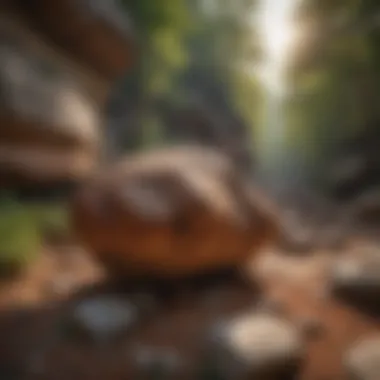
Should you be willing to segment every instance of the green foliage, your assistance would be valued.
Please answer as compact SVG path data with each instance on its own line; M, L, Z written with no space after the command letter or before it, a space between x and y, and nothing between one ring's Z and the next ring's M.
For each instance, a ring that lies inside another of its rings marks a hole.
M141 86L145 96L162 94L170 90L170 84L175 71L182 69L186 65L187 55L185 41L188 34L191 30L191 20L187 0L162 0L158 1L142 0L137 1L131 0L124 0L125 7L135 21L141 49L140 72Z
M9 265L17 267L23 267L36 258L43 242L43 230L48 227L64 233L68 233L68 224L66 212L64 205L59 204L23 204L14 200L11 196L2 195L0 199L0 267Z
M141 145L152 145L157 137L157 144L163 139L157 135L162 132L160 116L154 106L156 100L181 98L185 100L191 96L192 84L183 80L195 72L208 78L210 82L218 83L221 92L225 92L230 108L238 110L248 124L254 125L254 116L252 104L257 93L257 86L252 76L242 70L243 64L252 60L256 50L255 41L249 28L247 16L254 0L237 0L233 2L216 0L214 13L204 13L204 0L158 0L153 2L149 0L134 1L124 0L125 9L134 21L139 39L141 58L136 71L132 73L138 83L138 101L136 107L141 128Z
M0 228L0 264L6 265L6 264L10 263L18 265L22 265L27 262L37 253L41 243L37 225L35 222L35 215L16 202L8 198L1 199Z
M135 22L141 48L141 61L134 76L138 78L138 108L143 132L141 138L142 145L161 144L167 137L163 135L163 121L154 105L157 100L166 100L174 103L179 99L186 101L191 98L194 87L191 82L193 77L204 78L204 86L205 98L219 91L223 107L239 114L255 133L260 134L266 128L265 115L267 111L265 95L254 74L254 68L260 58L260 43L252 28L252 14L255 10L256 0L213 0L214 7L207 7L204 0L124 0L125 6ZM347 137L370 122L379 118L380 80L380 28L372 28L371 24L378 9L378 0L303 0L298 13L300 19L311 20L317 27L315 33L321 37L315 44L308 47L306 55L310 62L305 67L294 65L294 72L290 71L294 93L286 104L284 124L287 132L287 145L298 151L315 166L322 167L334 149L336 142ZM218 84L211 88L206 88L209 83Z
M173 91L176 75L186 68L188 60L188 53L186 43L187 38L193 26L188 0L161 0L157 1L145 0L124 0L123 3L126 10L134 21L138 38L140 57L136 70L132 73L138 86L136 94L135 110L141 133L139 144L146 145L151 145L153 136L160 132L158 116L154 114L153 103L158 98L165 97ZM130 90L126 87L126 93Z
M52 230L57 232L61 235L65 236L69 236L70 232L70 227L68 215L68 207L65 203L61 201L60 203L52 203L38 204L30 205L30 210L35 216L36 222L38 226L41 233L46 229Z
M221 91L225 91L231 109L238 111L248 125L253 128L257 119L257 111L260 107L255 104L259 99L260 91L257 81L246 67L252 67L258 54L257 40L254 35L250 23L250 17L254 1L250 0L229 2L221 0L215 0L215 14L204 14L200 11L196 17L197 23L196 32L189 39L190 59L188 71L200 71L206 77L220 84Z
M142 140L142 145L145 147L150 147L159 145L165 142L163 138L164 136L163 127L159 119L151 115L145 115L144 125L147 127L143 129Z
M334 153L339 142L351 136L371 123L379 121L380 71L379 72L380 54L380 40L375 39L379 34L379 28L372 28L371 24L378 8L378 2L371 0L323 1L309 0L304 2L304 14L318 21L321 40L310 49L310 56L318 52L319 59L314 61L305 69L298 69L293 74L294 96L287 108L288 118L287 122L289 133L288 138L300 146L306 146L306 158L317 177L329 166L329 160ZM344 23L336 29L328 27L329 23L344 15Z

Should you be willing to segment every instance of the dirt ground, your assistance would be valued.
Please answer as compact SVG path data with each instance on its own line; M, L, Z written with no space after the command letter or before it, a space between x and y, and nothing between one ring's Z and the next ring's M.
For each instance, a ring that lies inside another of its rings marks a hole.
M0 294L0 379L48 379L55 380L138 379L134 354L138 347L146 345L177 350L183 361L173 379L199 379L199 370L204 337L212 323L235 312L252 309L259 298L271 299L282 305L282 313L291 320L296 322L314 318L321 322L322 332L307 343L307 356L299 378L303 380L345 380L342 362L345 350L359 338L379 331L379 320L340 302L329 295L327 275L332 255L325 252L318 252L308 257L297 257L277 254L270 250L254 260L244 281L231 273L169 285L164 289L151 284L120 287L111 283L101 269L74 245L44 250L39 261L18 279L2 283ZM72 306L81 299L91 294L106 293L126 293L137 292L153 293L158 301L157 307L126 337L106 346L94 345L83 339L74 339L64 332L62 322Z

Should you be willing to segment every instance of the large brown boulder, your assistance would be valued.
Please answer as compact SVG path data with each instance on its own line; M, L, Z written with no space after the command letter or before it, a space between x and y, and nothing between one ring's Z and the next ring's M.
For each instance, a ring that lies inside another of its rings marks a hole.
M72 219L74 231L82 243L102 261L112 268L124 273L147 274L159 276L181 276L214 269L232 266L242 262L279 232L275 212L263 197L245 181L228 158L214 150L198 147L179 147L137 154L101 171L79 189L72 204Z

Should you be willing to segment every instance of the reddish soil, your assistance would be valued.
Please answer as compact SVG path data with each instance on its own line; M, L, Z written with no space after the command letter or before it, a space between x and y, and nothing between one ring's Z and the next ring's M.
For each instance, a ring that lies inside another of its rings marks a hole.
M300 379L305 380L319 380L323 379L340 380L347 380L342 363L346 350L360 338L370 336L380 331L380 320L365 314L351 306L344 304L329 294L329 285L327 276L332 257L323 253L317 253L314 257L293 259L274 255L268 255L271 261L264 272L258 274L267 296L283 302L286 313L291 320L298 321L311 318L321 321L323 327L323 331L318 339L308 341L307 358Z
M108 346L96 346L81 339L74 339L65 334L58 335L60 322L75 301L93 293L128 292L136 290L132 287L121 289L107 282L102 271L77 248L66 247L62 252L47 250L38 262L19 279L3 284L0 293L0 342L0 378L66 380L135 379L133 354L136 347L144 344L161 347L175 347L183 358L183 365L174 378L183 379L198 379L197 372L200 368L201 354L205 336L209 325L220 318L242 310L248 310L253 306L258 293L257 288L252 284L248 285L231 274L190 282L171 284L165 289L155 287L151 289L159 299L158 308L128 336ZM346 380L342 366L342 358L345 350L360 337L379 331L379 321L331 298L328 294L326 275L331 257L323 252L307 258L292 258L271 253L264 255L252 264L254 276L260 284L265 297L275 299L284 304L284 314L293 321L314 317L322 322L324 329L318 337L308 343L307 357L300 379L305 380ZM71 277L66 282L67 288L52 285L65 276Z

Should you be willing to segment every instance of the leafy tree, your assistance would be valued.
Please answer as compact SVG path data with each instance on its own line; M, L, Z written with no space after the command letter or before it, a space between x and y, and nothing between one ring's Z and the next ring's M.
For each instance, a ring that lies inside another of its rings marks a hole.
M317 179L327 169L341 141L346 139L370 125L379 124L379 83L380 77L379 66L380 48L379 7L378 2L371 0L324 1L320 0L305 1L300 17L308 17L317 21L317 40L310 45L304 62L296 62L291 73L295 91L288 105L289 123L293 132L289 138L296 139L305 146L310 164Z
M125 140L132 140L130 131L141 130L140 141L135 145L127 144L130 148L137 147L141 144L159 143L162 139L167 140L163 126L163 121L157 106L164 99L175 107L176 103L189 101L193 95L203 98L220 112L227 110L231 117L242 117L248 125L253 125L255 115L252 111L252 104L257 93L257 87L253 77L242 69L254 51L252 32L248 27L247 15L253 4L252 0L238 0L234 2L215 0L212 9L207 11L207 0L192 1L188 0L161 0L153 2L149 0L136 1L124 0L124 4L136 26L140 50L140 59L134 72L130 73L118 83L118 90L110 101L112 108L123 109L123 104L130 104L128 111L123 110L125 117L129 119L130 130L125 132ZM132 141L137 139L135 132Z

